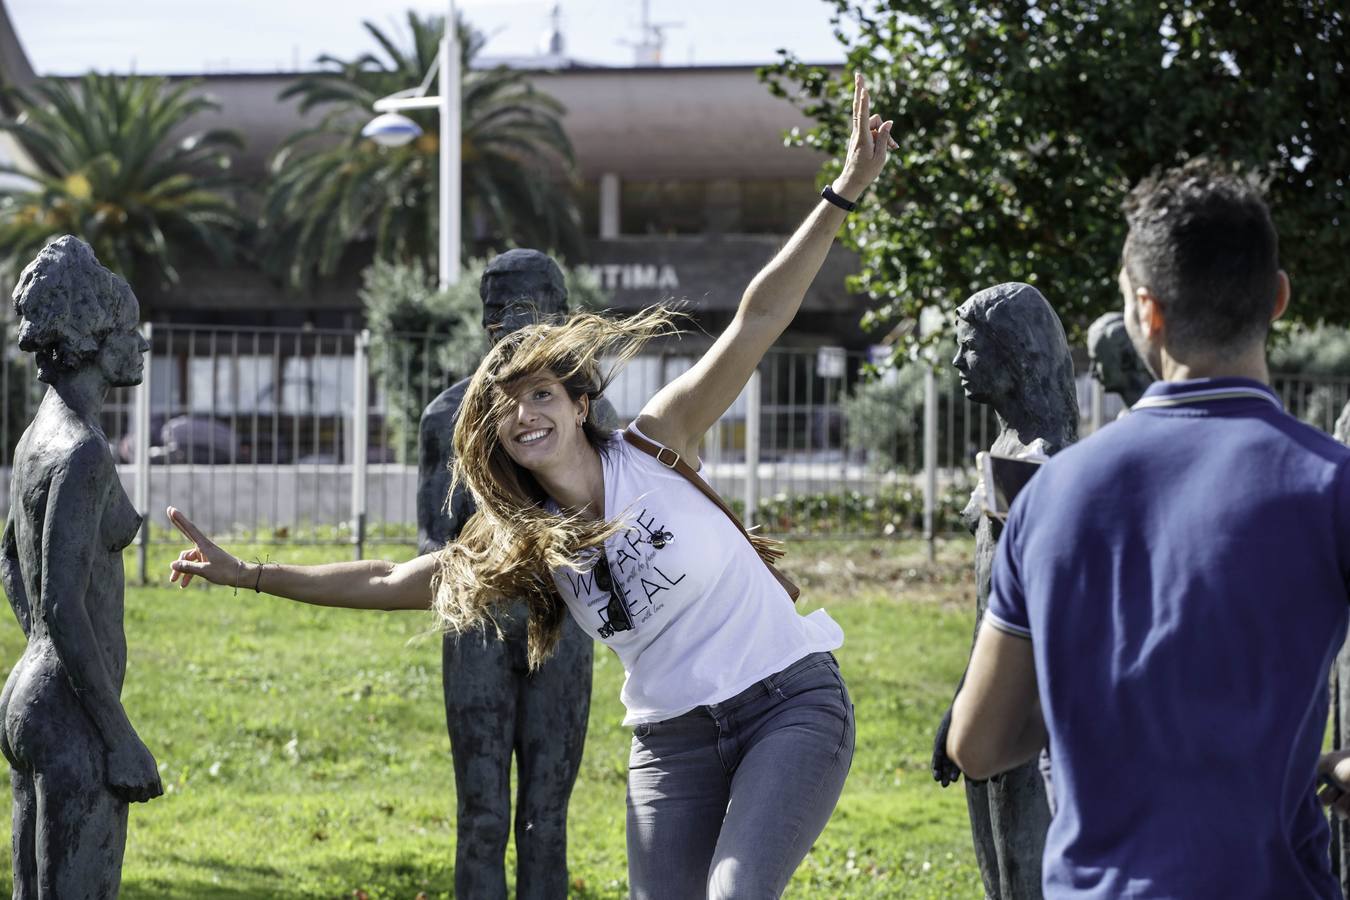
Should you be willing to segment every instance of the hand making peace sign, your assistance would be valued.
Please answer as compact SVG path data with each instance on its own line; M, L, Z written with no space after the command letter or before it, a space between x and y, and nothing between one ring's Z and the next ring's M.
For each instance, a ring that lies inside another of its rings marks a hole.
M212 583L239 586L243 570L243 563L210 540L179 510L169 506L166 513L171 522L194 546L182 552L171 565L171 582L177 582L184 589L193 578L199 576Z

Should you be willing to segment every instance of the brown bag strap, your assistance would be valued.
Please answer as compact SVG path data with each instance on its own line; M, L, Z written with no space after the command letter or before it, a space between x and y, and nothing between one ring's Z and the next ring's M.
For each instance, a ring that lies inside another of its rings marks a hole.
M654 458L663 465L679 474L708 498L734 523L786 593L795 602L800 595L800 588L774 565L774 561L783 555L782 543L762 536L750 534L741 521L711 486L699 476L675 451L651 441L636 432L631 425L624 429L623 437L631 445Z
M677 452L647 439L636 432L631 425L623 430L624 439L639 450L653 457L668 468L679 474L701 491L710 500L727 515L748 540L751 536L741 521L714 489L684 461Z

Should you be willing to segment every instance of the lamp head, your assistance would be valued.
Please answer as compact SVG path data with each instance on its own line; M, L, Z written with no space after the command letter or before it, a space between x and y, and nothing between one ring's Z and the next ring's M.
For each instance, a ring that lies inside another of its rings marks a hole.
M398 113L385 113L376 117L364 126L361 132L362 137L369 139L384 147L402 147L422 135L423 129L412 120Z

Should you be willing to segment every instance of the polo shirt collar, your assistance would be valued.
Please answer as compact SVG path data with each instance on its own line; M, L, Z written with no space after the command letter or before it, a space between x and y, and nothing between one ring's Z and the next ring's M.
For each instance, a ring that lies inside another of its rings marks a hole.
M1230 401L1247 401L1258 400L1271 403L1277 408L1283 410L1283 406L1278 396L1268 385L1252 379L1235 377L1193 379L1178 381L1156 381L1146 391L1141 399L1133 405L1132 410L1175 407L1201 404L1208 405Z

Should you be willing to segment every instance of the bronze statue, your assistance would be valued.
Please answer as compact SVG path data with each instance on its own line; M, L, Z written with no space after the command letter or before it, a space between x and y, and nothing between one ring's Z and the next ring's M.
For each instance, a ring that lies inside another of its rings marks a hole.
M1054 454L1077 439L1078 415L1072 360L1062 324L1040 292L1028 285L1008 282L974 294L957 311L957 353L953 361L968 399L993 406L1001 429L990 450L1003 455ZM976 855L987 897L993 900L1024 900L1041 897L1041 863L1050 814L1045 783L1036 763L1030 763L984 782L966 781L967 800ZM982 512L978 490L961 515L976 536L977 603L975 629L977 634L988 602L993 560L1002 525ZM940 725L934 748L933 773L946 786L960 774L945 752L950 710Z
M1350 745L1350 639L1342 647L1333 664L1330 676L1332 750L1343 750ZM1335 814L1330 819L1332 869L1341 884L1342 892L1350 896L1350 827ZM1334 437L1341 442L1350 445L1350 403L1346 403L1334 426Z
M1119 394L1128 409L1140 399L1154 379L1139 356L1125 328L1123 312L1109 312L1097 318L1089 327L1087 343L1092 375L1106 392Z
M109 387L139 384L147 344L138 330L139 305L127 282L99 264L89 245L68 235L45 247L22 274L13 294L21 349L34 353L39 378L50 387L15 450L9 518L3 534L0 573L11 605L29 643L0 694L0 748L12 768L14 897L113 898L118 894L130 802L146 801L163 793L156 762L130 722L119 698L126 671L122 552L140 529L141 519L121 487L99 418Z
M593 641L568 616L555 655L533 674L526 664L526 608L519 603L500 619L503 637L490 633L446 634L443 645L444 698L456 778L457 810L456 897L506 898L504 856L512 822L510 790L512 751L516 756L518 783L515 823L518 898L559 898L567 895L566 824L568 803L582 757L591 691ZM420 552L434 552L454 540L476 508L462 484L451 494L452 427L470 380L464 379L441 393L426 407L420 424L418 514ZM483 325L493 342L535 321L561 317L567 313L567 294L560 268L547 256L534 250L512 250L491 260L482 277ZM594 409L597 423L610 428L618 424L612 408L601 398Z

